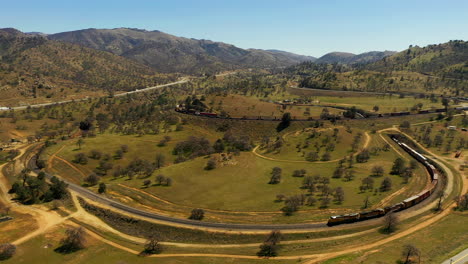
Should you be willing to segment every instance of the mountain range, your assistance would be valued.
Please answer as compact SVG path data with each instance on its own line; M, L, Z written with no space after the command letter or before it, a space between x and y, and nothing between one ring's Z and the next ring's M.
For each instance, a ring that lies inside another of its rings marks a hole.
M243 49L226 43L177 37L163 32L124 28L110 29L87 29L48 35L38 32L24 33L12 28L0 29L0 91L2 95L0 102L16 97L29 98L64 98L72 94L80 94L80 89L85 89L88 94L93 91L102 93L140 88L175 80L177 73L196 74L209 74L229 70L253 68L268 69L288 67L288 72L311 77L313 82L321 82L326 76L320 75L329 71L332 65L332 72L347 72L358 69L389 74L396 71L407 72L415 72L425 75L447 77L459 80L468 80L468 41L451 41L446 43L424 47L411 47L404 51L396 53L391 51L375 51L358 54L339 52L332 52L318 58L277 50Z
M87 29L48 35L48 39L77 44L86 47L109 52L138 62L151 67L161 72L206 73L210 73L241 68L271 68L288 66L305 61L314 60L314 57L304 56L282 51L272 50L242 49L230 44L206 40L178 37L159 31L150 31L138 29L122 28L114 29Z

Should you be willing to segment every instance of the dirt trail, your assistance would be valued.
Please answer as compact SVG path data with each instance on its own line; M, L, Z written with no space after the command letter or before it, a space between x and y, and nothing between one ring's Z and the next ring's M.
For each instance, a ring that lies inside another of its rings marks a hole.
M257 152L260 146L258 144L252 151L253 154L263 159L279 162L303 163L315 164L332 163L340 161L342 158L326 161L313 161L313 162L305 160L288 160L273 158L265 156ZM359 154L363 149L367 148L370 143L371 139L370 135L366 132L364 134L366 138L364 143L360 151L353 153L353 155Z
M58 153L66 146L64 144L63 146L59 148L56 152L51 155L50 156L47 162L47 169L51 169L53 160Z
M53 158L57 159L63 162L75 170L83 176L84 179L86 176L87 175L78 168L68 161L58 156L54 156Z
M8 188L9 184L2 170L6 164L0 165L0 198L7 202L11 207L13 211L17 211L23 213L30 214L34 219L39 227L39 228L32 232L10 243L17 245L21 244L28 240L45 232L52 227L56 225L61 223L67 219L62 217L56 213L49 210L41 206L34 205L28 206L13 202L11 202L11 198L8 192ZM23 157L26 153L26 148L29 146L19 146L16 149L20 150L20 154L15 158L15 162Z
M38 223L39 227L38 229L10 243L15 245L19 245L39 235L43 234L51 228L55 226L64 222L70 218L74 216L74 213L66 217L63 217L54 212L48 211L44 208L40 208L24 206L21 209L36 216L35 219Z

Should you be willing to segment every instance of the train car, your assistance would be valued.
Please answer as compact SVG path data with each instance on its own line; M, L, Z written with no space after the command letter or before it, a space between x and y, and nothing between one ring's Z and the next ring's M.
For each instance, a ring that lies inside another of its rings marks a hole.
M424 190L418 194L419 198L419 202L420 202L429 197L431 193L430 190L431 189L428 189Z
M431 175L433 181L434 180L439 180L439 174L436 168L432 164L428 164L428 169Z
M428 110L419 110L418 113L421 114L425 114L431 112Z
M417 195L415 195L411 197L406 199L403 201L404 207L404 208L408 208L418 203L419 201L419 196Z
M355 213L351 214L341 215L335 216L331 216L327 224L329 226L337 225L347 223L351 223L355 222L359 220L359 213Z
M421 154L410 147L407 144L403 143L399 144L402 146L403 146L406 151L421 162L427 162L427 158L426 158Z
M433 180L431 184L430 191L431 194L434 192L437 186L438 182L438 180Z
M391 211L396 212L401 210L404 209L404 205L401 201L401 203L398 203L391 206L384 207L384 213L386 214Z
M394 112L390 113L390 116L397 116L410 115L410 112L408 111L404 111L406 112Z
M404 203L402 202L396 204L392 206L391 207L391 211L397 212L406 208Z
M385 215L385 210L380 208L375 210L369 211L367 211L359 213L359 221L367 220L370 219L379 217Z
M440 109L436 109L435 112L444 112L447 110L444 108L438 108Z
M217 117L218 115L216 113L202 112L198 112L198 115L203 116L213 117Z
M439 174L438 173L434 173L432 177L433 179L433 181L438 181L439 179Z

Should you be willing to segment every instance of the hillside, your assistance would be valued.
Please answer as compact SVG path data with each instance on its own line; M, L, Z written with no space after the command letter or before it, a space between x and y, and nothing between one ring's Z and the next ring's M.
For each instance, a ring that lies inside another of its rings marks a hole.
M468 42L466 41L457 40L437 45L431 45L424 47L411 47L407 50L403 51L367 66L367 69L385 72L392 71L410 71L430 75L435 75L459 79L468 79Z
M330 63L353 64L365 64L374 62L380 60L385 57L395 54L395 52L389 51L370 51L372 52L367 52L359 54L355 54L343 52L333 52L326 54L315 61L317 63Z
M378 52L372 52L355 55L347 53L332 53L320 58L315 63L305 62L288 68L283 72L293 75L300 87L323 89L342 90L376 91L381 92L427 93L442 94L457 96L465 96L467 91L468 55L467 42L459 41L451 41L447 43L422 47L414 47L390 56L386 56L375 62L368 64L362 62L383 54ZM327 64L321 62L325 59L331 62ZM348 62L355 60L354 64ZM340 58L341 62L337 63Z
M151 67L161 72L209 73L240 68L268 68L289 66L301 62L310 60L315 58L279 51L273 51L253 49L242 49L226 43L177 37L160 31L150 31L126 28L118 28L114 29L86 29L49 35L48 39L74 43L91 48L110 52L133 60Z
M14 29L0 29L0 90L2 94L1 102L9 100L10 105L14 102L12 98L20 100L39 99L56 100L70 97L74 94L84 96L80 91L82 89L86 90L88 95L94 92L103 94L108 91L131 90L167 82L174 78L159 74L152 69L148 67L110 53L96 50L72 44L49 40L41 36L25 34Z
M322 56L315 61L317 63L343 63L351 58L355 56L355 54L343 52L331 52Z

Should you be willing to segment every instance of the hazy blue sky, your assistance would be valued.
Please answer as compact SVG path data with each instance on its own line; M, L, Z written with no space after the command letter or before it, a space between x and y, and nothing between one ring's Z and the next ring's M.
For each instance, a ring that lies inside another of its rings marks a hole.
M307 55L319 56L332 51L344 51L356 53L374 50L403 50L411 44L420 46L444 42L453 39L468 40L468 0L363 0L359 1L331 0L281 0L192 0L135 0L131 1L115 0L111 1L97 0L18 0L12 1L0 0L0 27L13 27L23 31L37 31L52 33L88 28L103 28L130 27L162 31L179 36L208 39L234 44L243 48L279 49Z

